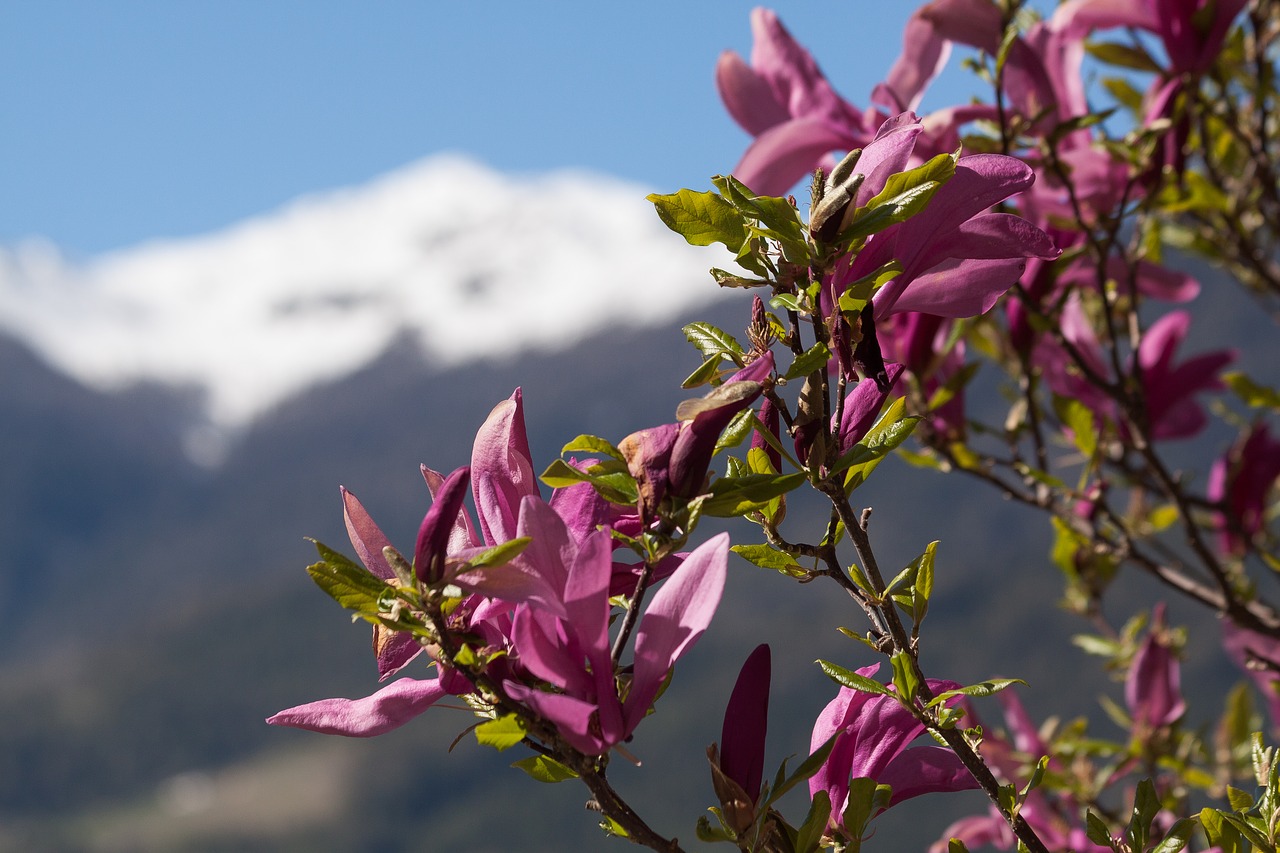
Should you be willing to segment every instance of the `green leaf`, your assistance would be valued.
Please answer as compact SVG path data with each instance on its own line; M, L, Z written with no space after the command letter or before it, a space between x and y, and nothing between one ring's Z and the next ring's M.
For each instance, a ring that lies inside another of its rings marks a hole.
M1181 818L1176 821L1162 840L1152 849L1151 853L1177 853L1185 848L1189 842L1197 824L1193 818Z
M969 851L965 844L958 838L952 838L948 840L948 853L969 853Z
M522 742L526 734L526 730L521 720L515 714L509 714L480 724L474 730L477 741L482 745L490 746L502 751Z
M849 226L839 237L841 244L864 238L907 219L924 208L937 190L955 174L957 155L944 153L913 169L890 176L881 192L854 213Z
M712 267L709 272L720 287L748 288L769 286L771 282L761 279L748 278L717 268Z
M485 550L468 561L469 570L483 568L489 568L501 566L506 564L523 552L532 541L532 537L518 537Z
M847 804L841 820L841 824L852 841L845 849L852 852L860 850L861 839L865 834L867 825L878 811L877 804L879 788L888 786L878 786L874 779L863 777L850 779Z
M670 195L650 194L646 199L655 205L658 215L667 227L684 237L692 245L706 246L716 242L722 243L735 253L741 249L747 237L746 226L741 213L731 204L713 192L697 192L687 189L682 189Z
M709 819L704 815L700 816L696 822L695 833L699 840L710 843L723 842L734 842L736 837L726 828L724 819L718 808L712 807L708 809L715 814L721 825L717 826L712 825Z
M726 354L735 355L742 355L744 350L734 336L707 322L697 321L684 326L682 330L688 341L695 346L704 357Z
M1105 823L1090 810L1086 814L1086 836L1096 844L1109 847L1114 850L1115 846L1109 830Z
M749 436L754 432L754 423L756 419L752 410L748 408L737 413L725 428L718 440L713 451L713 455L738 446Z
M1061 397L1054 394L1053 402L1055 411L1062 422L1071 431L1073 440L1076 446L1087 459L1092 460L1096 452L1098 439L1095 424L1094 412L1078 399Z
M1240 832L1228 822L1220 811L1210 808L1204 808L1199 814L1200 823L1204 830L1207 840L1210 845L1218 847L1225 853L1248 853L1248 849Z
M893 691L880 682L824 660L818 660L817 663L828 676L841 685L860 692L878 695L893 696Z
M522 770L535 780L545 783L557 783L571 779L578 778L578 774L570 768L559 762L547 756L539 754L515 762L511 765Z
M1088 42L1085 49L1094 57L1107 64L1150 73L1162 73L1161 67L1145 50L1131 45L1111 42Z
M781 572L792 575L807 575L808 573L792 556L767 544L750 544L746 545L732 545L729 549L756 566Z
M622 838L630 838L629 832L619 823L613 818L606 815L602 819L599 824L600 827L607 835Z
M561 455L577 452L582 452L594 454L603 454L625 463L624 457L614 445L605 439L592 435L584 434L578 436L563 447L561 451Z
M394 590L383 580L349 559L319 542L313 540L322 558L320 562L307 567L308 574L321 589L343 607L364 615L374 615L387 610L381 604L389 593L394 595Z
M836 742L841 732L836 732L824 744L810 754L796 769L790 776L785 776L785 760L776 775L775 783L765 802L766 807L773 804L798 784L807 780L817 773L826 761Z
M1131 850L1141 851L1146 849L1152 821L1160 809L1160 801L1150 778L1143 778L1137 785L1131 817L1125 832L1125 838Z
M1246 811L1254 805L1254 800L1253 796L1242 790L1228 785L1227 794L1228 803L1233 811L1241 812Z
M1222 375L1223 380L1233 392L1250 408L1266 408L1274 410L1280 410L1280 392L1258 383L1242 372L1229 372Z
M824 369L831 357L831 350L822 342L817 342L809 349L796 358L783 378L790 380L808 375L820 369Z
M928 707L933 707L944 703L948 700L960 695L982 698L988 697L1006 689L1014 684L1027 684L1023 679L993 679L943 692L934 697L929 703Z
M709 495L703 503L702 510L704 514L717 517L736 517L765 506L774 498L792 491L806 482L805 472L794 472L790 474L773 475L755 474L739 477L727 477L719 479L712 484Z
M554 460L540 476L542 482L552 488L563 488L582 483L590 483L602 497L611 502L626 506L635 504L638 499L637 487L633 479L622 463L612 460L607 463L593 465L586 471L582 471L561 460Z
M919 680L912 665L909 653L905 651L898 651L891 656L892 680L898 694L904 701L911 702L915 699L919 685Z
M814 796L804 822L799 828L796 842L794 846L795 853L812 853L820 849L822 838L826 830L832 809L829 795L826 790L819 790Z
M719 376L721 363L723 359L723 355L714 355L704 360L682 383L681 387L685 389L693 389L712 382Z

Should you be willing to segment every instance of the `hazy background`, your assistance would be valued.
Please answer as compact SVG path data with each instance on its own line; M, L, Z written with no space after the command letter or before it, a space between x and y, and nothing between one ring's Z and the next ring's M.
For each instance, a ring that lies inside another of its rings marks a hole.
M520 756L449 743L470 718L443 710L382 739L349 741L267 728L261 719L288 704L375 690L367 635L306 579L307 534L346 550L336 485L354 488L395 542L409 542L426 506L417 463L448 470L466 461L473 432L495 402L523 384L535 460L542 465L579 431L614 437L669 418L696 358L673 323L607 323L566 336L566 344L491 359L428 347L408 332L441 321L429 303L386 326L397 279L384 275L377 237L387 236L434 298L470 298L474 346L529 314L511 307L532 288L576 315L587 298L614 303L641 293L736 332L746 321L744 300L691 297L710 261L655 225L594 232L603 256L586 262L572 222L623 223L646 192L702 187L735 164L748 139L721 110L711 74L722 49L750 53L749 2L586 4L28 2L0 5L0 311L12 311L0 335L0 850L607 850L574 785L541 786L505 766ZM1032 710L1089 713L1109 684L1068 642L1077 625L1054 611L1059 581L1046 562L1044 524L986 492L890 463L862 494L876 510L873 534L884 565L900 567L939 537L939 582L925 669L965 681L1012 674L1030 679ZM693 822L711 800L702 750L718 736L724 696L749 648L765 638L776 646L770 763L807 748L807 724L835 691L811 663L819 654L856 667L869 660L832 627L860 621L832 591L789 584L735 561L724 608L637 741L645 768L614 764L617 783L662 830L691 843ZM282 375L287 389L245 423L211 424L203 378L224 375L205 363L189 382L165 381L133 355L209 309L242 306L226 327L228 363L267 338L280 343L257 372ZM775 7L845 96L860 106L896 57L909 4L794 2ZM927 798L883 816L878 849L923 849L952 817L983 809L980 797ZM563 293L544 268L521 279L492 257L517 234L587 282ZM463 186L424 182L430 203L404 201L441 152L458 152ZM1187 675L1210 693L1232 678L1209 641ZM964 101L970 86L954 62L925 107ZM1245 342L1231 297L1215 298L1213 316ZM362 348L341 370L308 373L318 360ZM1252 354L1265 382L1275 343ZM458 275L422 273L448 257ZM642 278L662 260L662 289Z

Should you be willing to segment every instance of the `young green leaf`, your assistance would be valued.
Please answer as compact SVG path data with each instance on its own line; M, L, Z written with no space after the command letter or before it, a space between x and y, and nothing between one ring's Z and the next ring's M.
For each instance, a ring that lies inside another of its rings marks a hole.
M515 714L510 714L479 724L474 730L477 741L482 745L490 746L502 751L518 744L523 740L526 734L526 730L521 720Z
M743 215L731 204L713 192L697 192L687 189L681 189L677 193L668 195L650 194L646 199L655 205L658 215L667 227L684 237L692 245L706 246L716 242L722 243L735 253L742 248L747 236Z
M820 659L816 662L828 676L841 685L860 692L889 696L894 695L892 690L882 683L835 664Z
M570 768L550 757L538 754L515 762L511 765L522 770L535 780L545 783L557 783L571 779L578 778L578 774Z

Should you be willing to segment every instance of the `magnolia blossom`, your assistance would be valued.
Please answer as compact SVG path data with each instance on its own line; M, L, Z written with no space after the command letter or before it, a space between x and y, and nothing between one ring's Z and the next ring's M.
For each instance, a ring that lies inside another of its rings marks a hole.
M1207 498L1223 507L1220 517L1222 550L1230 554L1241 555L1247 552L1254 537L1264 529L1268 504L1267 500L1280 475L1280 442L1272 438L1266 424L1258 421L1223 457L1216 460L1210 472L1207 490Z
M716 70L716 84L729 114L755 139L732 174L758 194L781 195L817 166L833 167L832 151L848 151L864 146L875 137L877 128L890 116L916 109L927 85L941 69L949 55L949 43L918 13L910 19L904 34L903 49L885 81L876 87L871 97L872 106L863 112L837 94L808 51L796 42L773 12L759 7L750 14L754 40L750 65L732 50L721 55ZM980 105L943 110L925 118L927 156L956 149L960 141L955 127L967 120L994 116L994 108Z
M1164 623L1165 606L1162 601L1154 609L1150 628L1131 664L1125 681L1125 700L1136 731L1142 735L1172 724L1182 717L1187 706L1181 692L1179 663L1169 643L1167 628Z
M1169 62L1168 75L1201 74L1209 69L1222 48L1232 23L1247 4L1247 0L1069 0L1057 8L1049 22L1052 28L1081 37L1094 30L1121 27L1133 27L1153 33L1161 39Z
M1020 277L1029 258L1053 259L1062 254L1046 233L1023 218L1010 214L989 212L991 207L1033 185L1033 170L1016 158L991 154L960 156L953 176L939 188L922 211L871 236L860 253L841 262L824 289L824 310L832 311L845 287L896 259L903 270L873 295L874 319L877 323L898 312L912 311L954 318L982 315ZM905 171L923 127L913 114L907 113L885 122L874 140L865 147L853 173L865 176L849 206L863 206L882 190L891 175Z
M890 806L925 793L966 790L978 786L953 751L937 746L909 746L926 728L894 697L857 691L843 686L819 716L813 730L810 749L814 752L839 732L828 759L809 782L811 797L824 790L831 799L833 819L838 821L846 808L851 779L869 778L892 787ZM940 692L960 687L957 683L932 679L927 682L933 691ZM879 670L879 663L855 670L859 676L871 677Z
M1280 640L1238 626L1228 620L1223 620L1223 643L1229 657L1248 674L1265 701L1273 732L1280 730Z
M1003 733L985 725L981 749L982 758L1002 781L1023 784L1018 781L1020 770L1028 758L1033 762L1042 756L1050 755L1050 769L1060 772L1067 772L1058 759L1053 757L1023 705L1012 690L1006 690L997 696L1003 710L1005 726ZM1081 805L1068 794L1059 792L1050 797L1044 788L1036 788L1029 793L1019 812L1049 850L1062 853L1111 853L1111 848L1092 843L1080 823ZM947 853L949 838L959 838L971 851L986 844L1000 850L1014 849L1018 842L1003 815L992 805L985 813L960 819L945 829L940 837L929 849L929 853ZM980 718L966 702L967 717L975 725L980 725Z
M1143 337L1136 355L1135 371L1141 383L1147 429L1151 438L1161 440L1184 438L1198 434L1207 425L1207 417L1195 397L1199 392L1221 389L1220 370L1236 358L1235 350L1219 350L1199 355L1175 364L1174 355L1189 331L1191 315L1183 311L1172 311L1151 324ZM1060 396L1078 399L1098 414L1117 422L1121 421L1115 402L1080 366L1069 352L1047 335L1037 348L1034 357L1051 389ZM1077 296L1073 295L1065 304L1061 319L1061 332L1086 370L1105 382L1113 381L1107 358Z
M425 583L449 582L472 594L449 615L451 629L471 633L488 649L509 652L491 664L496 674L516 670L519 656L511 653L511 624L514 601L539 601L554 610L563 600L563 569L558 575L544 556L548 550L566 549L592 535L602 523L628 523L620 509L608 505L588 487L557 490L549 505L541 500L528 447L520 389L496 406L477 433L470 465L446 477L423 465L422 473L435 499L420 529L414 558L415 570ZM402 677L364 699L328 699L292 708L270 717L269 723L351 736L375 736L410 721L445 695L471 693L475 687L461 674L445 667L437 678L421 680ZM347 529L358 556L372 573L390 582L395 574L383 554L390 541L351 492L342 490ZM385 679L397 673L422 650L414 636L380 627L374 631L379 675ZM506 565L469 572L467 561L486 549L521 536L531 537L530 547ZM635 566L609 564L614 585L633 585ZM474 523L462 504L469 479L479 523ZM675 555L656 568L655 581L672 573L682 558Z
M559 600L551 604L532 600L517 607L513 621L513 642L524 668L554 689L544 691L524 681L509 680L503 684L508 695L552 723L573 747L587 754L602 754L628 737L647 713L676 660L688 650L704 632L720 601L727 566L728 534L720 534L692 552L653 597L637 627L633 675L624 700L620 696L614 677L609 637L611 546L608 530L591 534L578 547L562 536L558 553L544 552L537 563L545 572L564 577ZM555 519L548 515L545 522L554 528Z

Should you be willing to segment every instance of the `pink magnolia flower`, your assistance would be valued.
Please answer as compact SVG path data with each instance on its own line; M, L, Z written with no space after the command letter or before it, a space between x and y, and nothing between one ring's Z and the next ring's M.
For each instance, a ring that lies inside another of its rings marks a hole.
M517 389L509 399L498 404L476 434L470 468L460 468L447 478L423 465L423 476L435 499L420 529L414 558L415 570L424 582L446 581L474 594L451 614L452 628L476 635L488 648L510 651L512 602L538 600L553 608L563 599L563 580L547 567L556 565L543 556L549 551L569 549L594 533L601 524L628 522L620 510L607 504L588 487L557 490L549 506L540 499L525 432L521 391ZM412 720L445 695L470 693L474 688L462 674L447 669L436 679L401 678L363 699L328 699L292 708L270 717L268 723L363 738L379 734ZM359 558L373 574L389 581L395 576L382 551L390 542L351 491L342 490L347 529ZM375 648L380 676L383 680L397 673L422 650L412 634L375 629ZM505 566L467 572L467 560L486 549L524 535L534 539L527 550ZM610 563L611 576L617 586L634 585L634 566ZM469 479L480 524L474 524L462 505ZM660 565L654 579L665 577L681 563L676 555ZM499 673L513 666L512 658L498 658L493 665Z
M922 211L871 236L862 251L839 265L824 291L824 309L833 310L838 297L848 285L895 259L902 265L901 273L878 290L873 298L875 322L880 322L896 312L912 311L954 318L975 316L986 312L1022 273L1028 258L1054 259L1062 254L1046 233L1023 218L1010 214L988 212L994 205L1030 187L1035 179L1031 169L1016 158L991 154L959 157L954 175L940 187ZM886 122L859 158L855 171L865 176L851 205L862 206L881 191L891 175L904 171L923 128L914 114L906 113Z
M650 708L675 661L691 648L708 626L721 598L727 565L728 534L720 534L693 551L654 596L637 626L633 677L623 700L614 677L609 638L611 547L609 531L599 531L576 546L565 537L560 552L539 563L545 570L566 571L560 600L551 608L533 599L517 607L513 622L513 640L524 668L554 689L543 691L523 681L509 680L503 685L509 696L555 724L563 737L578 750L588 754L602 754L629 737Z
M851 779L867 778L892 786L891 806L907 799L927 793L973 789L978 785L954 753L942 747L909 745L926 730L895 698L841 687L837 695L819 715L812 732L811 753L823 745L834 735L839 734L827 760L809 782L811 797L824 790L830 798L833 818L838 821L846 808ZM929 687L937 693L960 686L950 681L928 680ZM871 677L879 670L879 663L855 670L859 676Z
M1144 736L1155 730L1171 725L1183 716L1187 707L1180 688L1180 668L1177 658L1169 644L1168 632L1164 623L1165 605L1161 602L1155 606L1149 631L1130 665L1125 684L1125 700L1136 732Z
M1029 761L1033 763L1050 752L1021 702L1011 689L997 695L1003 710L1005 729L1001 732L985 726L981 749L982 758L1003 782L1020 785L1019 776L1022 767ZM1081 809L1079 803L1067 793L1047 796L1043 787L1031 791L1020 810L1022 816L1049 850L1064 853L1110 853L1110 848L1094 844L1079 823ZM929 853L946 853L949 838L958 838L971 850L986 844L1000 850L1014 849L1018 842L1003 816L993 805L985 813L960 819L945 829L939 840L929 847ZM967 715L974 725L981 724L978 716L966 702ZM1050 769L1063 770L1058 759L1050 757Z
M885 81L876 87L871 99L875 106L862 111L837 94L808 51L798 44L770 9L756 8L751 15L754 42L750 65L733 51L724 52L716 67L716 84L730 115L755 139L733 172L735 177L759 194L781 195L817 166L833 167L832 151L850 151L869 143L884 120L890 116L917 108L924 89L946 62L950 46L918 12L905 27L903 50ZM964 121L994 113L991 108L981 105L940 111L926 119L929 155L954 150L960 142L955 128Z
M1221 50L1232 23L1247 4L1247 0L1069 0L1057 9L1049 22L1052 28L1080 37L1094 30L1121 27L1133 27L1153 33L1159 37L1166 51L1169 63L1168 74L1173 77L1183 73L1200 74L1208 70Z
M1221 389L1220 370L1236 358L1235 350L1216 350L1174 364L1174 357L1190 326L1190 313L1173 310L1153 323L1143 337L1136 355L1136 371L1142 384L1146 423L1150 436L1158 440L1185 438L1198 434L1207 425L1207 417L1195 397L1199 392ZM1041 340L1034 357L1051 389L1060 396L1076 398L1102 416L1118 422L1116 404L1103 389L1089 380L1067 352L1050 338L1046 337ZM1078 298L1072 295L1064 307L1061 322L1063 336L1091 372L1105 381L1113 381L1104 351L1085 314Z
M1222 529L1221 546L1225 553L1242 555L1249 550L1251 541L1265 527L1267 499L1280 476L1280 442L1272 438L1265 423L1259 422L1222 457L1215 461L1209 475L1207 495L1210 500L1221 505L1225 511L1219 514Z
M1223 620L1223 643L1228 655L1240 668L1246 672L1265 701L1273 732L1280 730L1280 640L1238 626L1229 620Z

